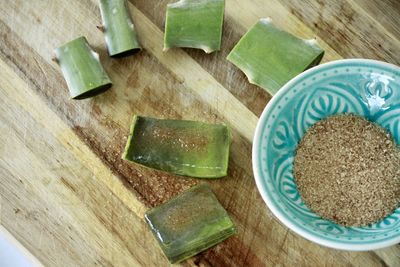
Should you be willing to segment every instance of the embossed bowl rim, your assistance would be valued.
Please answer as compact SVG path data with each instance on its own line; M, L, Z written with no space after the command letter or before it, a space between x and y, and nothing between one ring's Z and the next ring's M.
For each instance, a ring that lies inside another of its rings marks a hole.
M349 64L356 63L368 65L368 64L377 66L378 65L393 69L399 69L398 66L388 63L380 61L368 59L344 59L328 62L309 69L293 78L282 87L272 98L267 104L262 113L257 124L253 140L252 153L252 166L257 188L266 204L273 214L286 226L299 235L309 240L321 245L337 249L353 251L365 251L378 249L394 245L400 242L400 236L388 240L365 244L354 244L342 243L340 240L336 241L328 240L321 237L307 232L296 225L289 219L286 218L283 211L276 207L272 200L272 196L268 195L263 189L262 184L262 179L260 167L258 164L259 154L259 149L257 149L261 144L262 125L266 125L262 122L266 120L267 115L276 102L281 96L286 94L295 84L305 76L313 72L318 71L322 68L333 67L340 64L347 63Z

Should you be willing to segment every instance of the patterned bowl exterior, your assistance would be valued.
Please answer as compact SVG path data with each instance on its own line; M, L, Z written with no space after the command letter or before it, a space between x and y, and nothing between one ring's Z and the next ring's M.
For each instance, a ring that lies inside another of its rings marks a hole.
M264 200L272 212L287 226L300 235L319 244L335 248L349 250L369 250L389 246L400 242L400 208L380 222L364 227L345 227L321 218L306 207L300 196L293 178L292 169L295 148L306 130L317 121L330 115L341 113L351 113L360 115L383 126L391 132L398 144L400 143L400 68L390 64L372 60L358 59L349 59L330 62L313 68L301 74L286 84L273 98L266 107L258 123L253 144L253 168L257 186Z

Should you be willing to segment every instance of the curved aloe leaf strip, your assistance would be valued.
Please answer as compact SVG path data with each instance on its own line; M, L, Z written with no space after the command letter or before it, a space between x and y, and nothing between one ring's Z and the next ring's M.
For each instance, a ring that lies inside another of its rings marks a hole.
M114 57L130 55L140 50L141 47L137 39L137 35L125 0L99 0L102 20L103 22L104 33L109 55Z
M122 158L131 161L153 168L180 175L204 178L214 178L226 176L227 172L229 155L229 148L231 140L231 133L227 126L220 124L209 124L200 122L179 120L164 120L138 116L134 116L130 131L130 134Z
M227 58L231 62L244 72L248 78L250 83L260 86L273 95L287 82L292 78L307 69L318 64L322 59L324 52L318 45L315 40L304 40L296 37L287 32L279 29L273 25L270 19L261 19L242 37L230 53Z
M103 92L110 88L112 84L110 79L100 63L98 54L92 50L85 37L80 37L63 45L55 50L56 59L60 66L61 70L69 88L70 94L73 99L82 99L94 96Z
M167 9L164 40L164 50L174 47L185 47L203 49L207 54L220 49L224 12L225 0L181 0L175 3L168 4Z
M166 203L152 209L145 214L145 219L165 254L171 263L179 262L197 254L217 244L236 233L236 228L225 210L221 205L207 184L200 184L180 194Z

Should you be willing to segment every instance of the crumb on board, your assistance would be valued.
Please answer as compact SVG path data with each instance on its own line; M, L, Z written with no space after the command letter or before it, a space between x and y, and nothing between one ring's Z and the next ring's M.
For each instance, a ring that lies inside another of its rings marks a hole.
M358 116L349 114L342 114L329 117L314 124L305 134L298 146L294 160L294 175L301 197L308 207L322 217L328 219L345 226L361 226L376 222L390 214L398 207L400 200L400 150L391 136L381 127Z

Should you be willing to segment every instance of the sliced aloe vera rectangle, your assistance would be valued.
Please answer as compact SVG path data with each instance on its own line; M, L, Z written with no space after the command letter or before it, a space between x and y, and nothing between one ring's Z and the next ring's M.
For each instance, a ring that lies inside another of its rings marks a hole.
M69 89L71 97L74 99L83 99L97 95L105 91L113 84L99 61L99 56L89 45L85 37L80 37L63 45L55 50L56 59L60 67Z
M204 178L215 178L225 176L227 173L231 135L229 128L225 125L221 124L210 124L201 122L180 120L168 120L137 116L134 116L130 130L130 134L122 158L128 160L153 168L169 172L180 175Z
M99 0L102 20L103 21L103 25L102 29L104 32L109 55L117 57L133 54L141 49L140 45L137 39L137 35L125 0Z
M314 39L310 40L301 39L274 26L270 19L261 19L242 37L230 53L227 58L231 62L244 72L248 78L250 83L260 86L273 95L287 82L294 77L308 68L318 64L322 59L324 52L318 45Z
M181 0L175 3L168 4L167 9L164 40L164 50L174 47L185 47L203 49L207 54L220 49L224 14L225 0Z
M187 190L166 203L152 209L145 214L145 218L162 249L171 263L179 262L197 254L217 244L236 233L236 229L225 209L221 205L207 184L201 184Z

